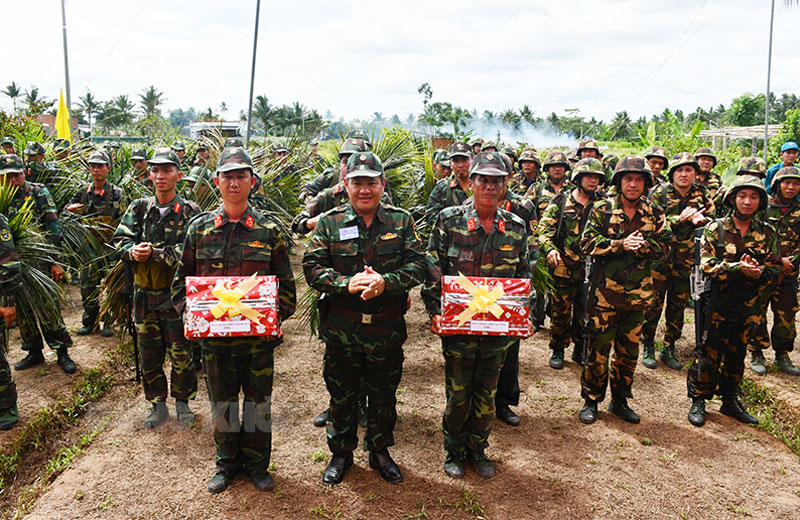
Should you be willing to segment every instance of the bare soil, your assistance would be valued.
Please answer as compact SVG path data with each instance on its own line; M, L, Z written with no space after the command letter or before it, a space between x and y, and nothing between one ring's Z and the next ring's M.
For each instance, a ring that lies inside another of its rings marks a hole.
M286 341L276 354L273 400L273 452L276 492L259 493L242 477L221 495L209 495L205 485L214 472L214 449L207 396L203 387L193 405L200 422L189 431L178 427L170 400L171 419L155 431L144 431L142 424L147 408L141 391L120 377L119 388L93 405L72 434L88 433L105 419L110 424L42 493L26 517L40 519L143 518L318 518L379 519L430 518L645 519L658 518L723 519L731 518L800 519L800 459L771 435L717 413L719 402L710 402L707 425L700 429L688 424L685 371L637 368L632 406L643 417L640 425L630 425L604 411L595 425L581 425L576 415L581 406L579 366L569 361L561 372L550 369L547 329L522 343L520 382L523 393L518 411L523 423L514 429L496 420L487 454L497 463L497 477L485 482L470 471L464 480L450 480L442 470L444 456L440 426L444 404L443 363L439 340L428 331L424 310L417 290L407 318L409 331L403 377L398 394L399 421L392 454L404 472L405 482L397 486L386 483L367 465L367 453L358 449L355 466L341 484L332 488L321 485L321 474L329 457L324 430L311 425L312 418L326 407L328 398L321 375L323 346L293 319L284 324ZM22 425L34 412L70 392L76 376L64 375L50 355L45 371L16 372ZM74 358L81 369L99 364L116 340L93 336L75 339ZM760 381L779 392L780 398L800 406L800 380L771 372ZM71 288L72 306L65 309L65 317L72 332L80 325L79 293ZM21 491L22 481L10 487L0 503L6 514L14 512L14 499ZM678 345L679 358L687 364L692 347L685 340ZM22 357L12 340L10 362ZM0 443L7 443L16 430L0 433ZM301 275L299 254L292 257L296 275ZM683 336L693 340L692 324L687 324ZM800 355L793 353L793 361L800 366Z

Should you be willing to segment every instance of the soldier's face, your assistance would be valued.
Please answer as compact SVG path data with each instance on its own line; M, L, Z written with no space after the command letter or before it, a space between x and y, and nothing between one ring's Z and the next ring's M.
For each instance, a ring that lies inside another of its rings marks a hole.
M95 182L103 182L105 181L110 170L110 168L107 164L101 163L89 163L89 170Z
M797 149L790 149L781 153L782 158L785 165L789 165L793 164L797 161L798 157L798 153L799 153Z
M179 159L183 160L184 157L186 152L184 151L186 150L177 150L173 149L173 151L179 158Z
M182 174L174 164L153 164L150 169L149 177L152 182L157 193L166 194L172 193L175 189L177 182L181 179Z
M27 157L27 162L32 163L42 163L43 161L43 155L41 154L28 154Z
M647 160L650 167L653 172L654 176L657 176L664 168L664 163L662 159L657 157L653 157Z
M781 181L780 186L780 191L781 197L785 200L791 200L795 198L800 192L800 179L790 178Z
M144 159L136 159L132 161L135 169L137 173L140 173L145 171L147 167L147 161Z
M707 156L696 157L696 159L700 167L701 173L706 173L710 172L714 165L713 159Z
M735 206L738 213L744 216L752 216L757 210L759 206L760 200L759 192L757 190L750 188L744 188L739 190L736 194L734 201Z
M472 189L476 205L488 207L496 206L504 195L507 186L508 176L491 176L478 174L471 177L471 181Z
M252 174L250 170L246 168L243 168L219 173L214 179L216 185L224 202L236 204L246 201L249 194L255 185L256 179Z
M450 160L452 170L456 176L462 179L466 179L469 174L469 169L470 159L466 157L462 156L453 156Z
M687 189L696 179L697 173L693 166L687 165L683 165L673 171L673 183L676 188L681 189Z
M2 173L2 178L3 184L9 184L17 187L18 188L22 188L25 183L25 176L24 172L7 171Z
M581 159L586 158L598 158L597 151L593 149L585 149L581 151L580 156Z
M538 170L537 164L533 161L526 161L521 161L521 168L525 176L529 178L535 176Z
M11 154L15 153L14 146L13 144L9 143L4 143L2 146L7 154Z
M477 154L481 152L481 145L479 144L477 144L473 146L473 154Z
M210 151L207 149L202 149L198 150L197 155L198 157L204 159L208 159L210 155Z
M351 202L357 214L362 215L366 215L373 214L377 209L384 191L385 185L385 180L380 177L371 177L362 176L350 178L345 180L345 187Z
M644 193L646 184L644 175L639 173L625 173L621 180L621 191L624 197L629 201L637 201Z
M345 179L347 162L351 154L345 154L340 157L340 179L343 180Z
M550 180L559 183L564 179L566 171L565 167L562 165L552 165L548 167L548 176Z
M588 193L592 193L596 191L601 181L601 176L594 174L588 174L581 177L581 186L582 190Z

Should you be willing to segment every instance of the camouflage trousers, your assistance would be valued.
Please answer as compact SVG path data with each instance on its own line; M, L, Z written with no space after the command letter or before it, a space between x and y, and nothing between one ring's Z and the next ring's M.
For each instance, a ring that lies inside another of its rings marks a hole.
M271 423L271 398L273 379L273 357L275 343L254 342L250 350L240 355L233 355L203 348L203 367L206 374L206 383L210 400L216 450L216 466L219 471L235 472L243 468L248 471L263 473L268 469L270 461L272 432ZM240 404L239 397L240 390L244 395L244 401Z
M519 371L519 361L520 339L513 339L508 349L503 363L498 381L495 402L496 406L517 406L519 402L520 393L521 394L518 375Z
M170 380L172 397L181 400L193 399L197 392L197 378L191 355L191 343L184 338L182 319L173 308L160 309L143 305L144 301L143 294L137 292L135 311L135 321L141 358L141 363L143 386L146 400L154 403L167 400L167 380L163 368L165 357L169 357L171 368Z
M99 313L99 297L100 287L104 273L104 269L99 266L92 265L83 267L80 271L79 276L79 283L81 294L83 310L82 319L82 325L93 329L95 327Z
M495 395L502 364L513 338L482 336L469 336L460 335L442 337L442 347L445 360L445 376L446 406L443 418L444 448L451 453L461 453L466 448L475 451L483 449L489 445L488 441L495 412Z
M591 324L592 341L587 361L582 374L582 398L601 402L605 397L610 374L611 398L633 398L631 389L639 351L639 336L645 310L636 310L596 308L593 314ZM614 350L613 359L610 359L612 345Z
M687 393L690 398L701 397L709 400L716 394L724 397L737 395L744 371L744 363L748 341L755 329L746 325L746 320L740 316L727 313L713 312L706 342L695 347L692 362L687 373Z
M760 352L770 346L767 337L767 326L766 315L767 305L771 308L773 315L773 324L770 335L771 343L777 357L784 357L793 351L793 347L796 335L795 317L798 311L798 281L796 277L782 279L777 285L769 284L765 298L763 318L755 326L755 338L749 343L748 348L752 353Z
M645 345L652 345L655 340L657 326L664 308L664 300L666 296L664 344L671 347L681 338L683 329L685 309L690 298L690 270L680 266L674 266L667 276L661 275L656 276L656 271L653 272L653 284L654 294L651 306L645 311L645 319L641 333L641 342Z
M59 306L59 312L52 322L38 322L34 314L34 311L26 305L17 301L17 320L22 344L21 348L25 351L39 350L43 350L43 337L52 350L56 351L72 347L73 343L68 331L61 316Z
M554 289L551 295L552 309L552 315L550 329L550 349L564 351L569 346L570 342L578 346L582 344L583 324L583 305L582 282L560 277L554 277Z
M17 404L17 394L16 387L9 364L7 360L4 348L0 345L0 411L6 410L13 407ZM3 325L0 325L0 331L2 331Z
M401 379L404 357L402 342L382 345L373 349L354 348L331 342L326 342L323 375L330 398L330 413L326 428L328 447L334 454L352 451L358 446L356 406L362 382L366 389L367 403L367 425L364 440L364 449L376 451L394 445L393 431L396 423L396 391Z

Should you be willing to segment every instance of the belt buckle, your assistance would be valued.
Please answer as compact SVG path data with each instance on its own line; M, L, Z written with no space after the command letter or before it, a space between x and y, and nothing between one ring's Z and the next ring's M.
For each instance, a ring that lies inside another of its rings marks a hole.
M366 314L362 313L361 316L362 317L361 322L363 324L371 324L372 322L372 314Z

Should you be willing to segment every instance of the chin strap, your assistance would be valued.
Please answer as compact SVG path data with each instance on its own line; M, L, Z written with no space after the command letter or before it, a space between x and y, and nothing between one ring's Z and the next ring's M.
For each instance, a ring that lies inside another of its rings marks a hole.
M733 213L736 218L740 220L746 221L750 220L754 217L755 213L746 216L741 214L738 210L734 209Z

